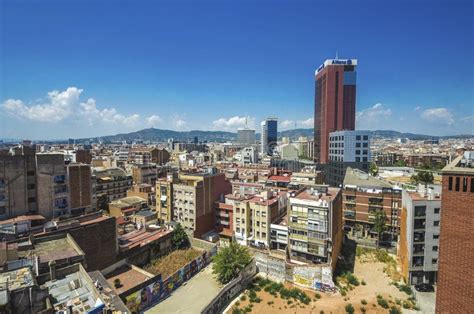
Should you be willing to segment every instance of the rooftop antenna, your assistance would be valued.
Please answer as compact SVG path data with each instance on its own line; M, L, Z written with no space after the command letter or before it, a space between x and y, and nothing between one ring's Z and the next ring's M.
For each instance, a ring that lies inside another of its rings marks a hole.
M337 61L338 57L338 51L336 51L336 56L335 58Z

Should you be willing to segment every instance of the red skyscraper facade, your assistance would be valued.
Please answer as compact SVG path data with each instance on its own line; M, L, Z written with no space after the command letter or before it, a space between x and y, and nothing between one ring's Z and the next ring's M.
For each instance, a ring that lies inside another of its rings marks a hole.
M315 102L314 125L314 158L316 162L323 164L328 163L329 141L329 133L334 131L345 130L355 130L356 84L356 70L357 60L353 59L333 60L327 60L318 69L315 74Z

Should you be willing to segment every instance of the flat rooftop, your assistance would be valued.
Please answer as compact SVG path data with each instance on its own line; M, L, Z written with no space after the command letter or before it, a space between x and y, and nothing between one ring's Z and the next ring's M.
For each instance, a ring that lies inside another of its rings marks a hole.
M7 287L11 291L19 289L27 288L35 285L34 275L29 267L25 267L16 270L0 273L0 287Z
M28 256L32 253L38 256L42 264L53 260L61 260L83 255L85 254L67 237L57 239L49 239L45 241L38 241L37 239L33 245L33 249L24 251L19 251L19 256L24 257Z
M114 288L117 293L120 294L136 286L145 281L154 277L154 275L146 272L146 271L127 265L124 265L114 270L114 271L105 277L110 286ZM115 287L114 282L116 279L120 279L121 286L117 288Z
M392 185L382 180L376 178L360 170L348 167L344 179L343 186L351 186L363 188L363 187L372 188L392 188Z
M456 158L449 164L442 169L443 173L446 172L463 174L463 173L471 175L474 175L474 151L466 151L463 155L459 156Z
M56 302L53 305L56 312L67 310L68 306L72 306L73 313L83 313L88 312L95 308L98 301L103 302L99 299L97 290L91 282L90 278L88 278L80 271L79 271L66 275L64 278L46 282L43 286L49 288L49 293Z
M297 194L296 194L294 198L301 200L305 200L316 201L324 200L328 202L331 202L339 192L341 190L338 188L332 187L328 187L326 193L320 193L316 190L311 191L313 190L309 189L306 189L301 192Z

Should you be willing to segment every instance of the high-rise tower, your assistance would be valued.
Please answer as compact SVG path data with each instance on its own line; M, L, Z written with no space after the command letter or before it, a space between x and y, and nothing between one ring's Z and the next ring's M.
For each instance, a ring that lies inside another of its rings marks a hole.
M322 164L328 163L329 139L329 133L341 130L355 130L356 84L356 73L357 59L327 59L315 72L315 104L314 127L314 139L315 137L314 157L315 161Z

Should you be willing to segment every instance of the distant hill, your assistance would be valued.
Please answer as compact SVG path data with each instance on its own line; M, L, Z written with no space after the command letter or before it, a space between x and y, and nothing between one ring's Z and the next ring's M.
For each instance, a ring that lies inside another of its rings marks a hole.
M165 142L170 138L181 141L192 141L194 137L198 137L199 141L207 141L224 142L233 140L237 137L236 133L220 131L203 131L195 130L182 132L178 131L149 128L134 132L94 138L92 138L94 141L99 139L105 142L117 142L138 140L158 142ZM83 142L91 139L87 138L85 139L79 139L75 142Z
M76 144L90 140L101 140L104 142L116 142L140 140L154 142L164 142L171 138L181 141L191 141L197 136L199 141L220 142L235 141L237 138L237 133L221 131L201 131L197 130L187 131L178 131L150 128L128 133L92 138L77 139ZM376 130L371 132L372 137L387 138L406 138L414 140L420 140L438 138L466 138L473 137L473 135L434 136L421 134L406 133L390 130ZM278 137L289 137L296 140L300 136L313 138L313 129L309 128L307 129L300 129L286 130L278 132ZM258 140L261 134L256 134Z

